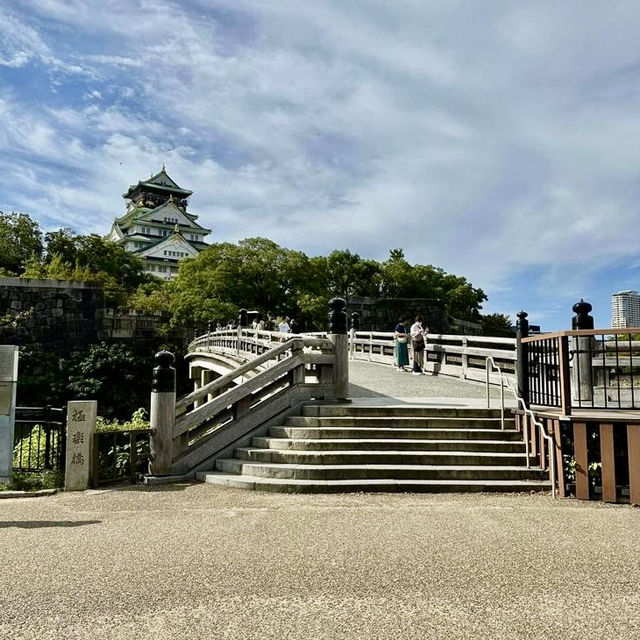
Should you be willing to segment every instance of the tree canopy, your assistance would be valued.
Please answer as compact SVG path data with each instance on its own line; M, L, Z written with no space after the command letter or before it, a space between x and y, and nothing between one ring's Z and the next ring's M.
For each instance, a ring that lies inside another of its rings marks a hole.
M304 253L284 248L267 238L249 238L236 243L216 243L194 258L182 260L177 278L173 281L142 286L134 298L135 307L146 310L167 308L171 311L174 325L223 324L235 319L240 308L258 311L264 315L288 315L296 318L303 327L322 326L326 318L329 297L340 296L349 301L352 297L371 296L406 298L425 298L440 302L449 315L462 319L479 320L482 302L487 299L483 291L474 287L463 277L453 275L431 265L409 264L400 249L391 250L389 258L381 263L371 259L365 259L347 250L335 250L327 256L308 257Z
M110 306L124 308L139 286L149 282L153 277L144 272L144 265L142 261L114 243L95 234L85 235L76 235L69 227L45 234L45 252L40 258L32 257L26 261L23 272L24 277L95 281L103 286L106 303Z
M103 285L106 303L113 307L171 313L173 327L226 323L236 318L239 308L246 308L273 317L288 315L297 319L302 328L323 325L326 318L328 300L337 295L349 301L354 297L424 298L439 302L450 317L480 322L482 304L487 298L482 289L473 287L464 277L447 273L441 268L426 264L409 264L401 248L391 249L388 258L382 262L364 258L346 249L332 251L326 256L309 257L302 252L285 248L266 238L247 238L236 243L224 242L213 244L195 257L182 260L175 281L162 281L144 272L143 262L120 246L95 234L77 235L67 227L42 234L37 222L25 214L0 212L0 273L30 277L96 281ZM506 330L505 322L490 317L486 324L498 330Z
M43 252L42 233L38 223L26 214L13 212L9 213L0 212L0 275L10 275L17 276L23 274L26 262L30 259L41 259Z

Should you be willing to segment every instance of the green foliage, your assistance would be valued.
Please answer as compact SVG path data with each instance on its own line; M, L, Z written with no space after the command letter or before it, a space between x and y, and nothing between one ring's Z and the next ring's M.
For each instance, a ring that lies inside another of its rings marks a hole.
M493 314L482 315L483 335L487 336L508 337L514 337L514 331L511 326L511 322L509 316L503 314L495 313Z
M42 233L37 222L28 215L21 213L5 213L0 210L0 275L20 275L24 270L26 261L33 257L37 259L41 258L43 252Z
M23 277L54 279L93 281L102 284L107 305L118 308L127 306L131 297L141 285L155 279L144 272L143 262L117 245L94 234L88 235L75 235L73 231L67 228L45 234L46 251L44 257L40 254L31 256L24 264Z
M162 313L166 313L171 303L174 286L174 281L163 281L159 279L156 279L139 285L129 300L129 304L130 308L147 314Z
M75 399L87 398L97 400L102 414L111 417L120 418L130 415L134 409L148 403L152 365L152 357L140 357L122 343L109 344L104 342L89 346L87 351L73 354L70 360L63 363L68 382L67 389Z
M24 325L25 322L32 317L34 312L33 308L30 309L19 311L8 310L5 314L0 316L0 328L11 328L15 329Z
M21 472L13 472L7 483L0 484L0 491L37 491L43 489L49 489L62 488L64 484L64 472L48 470L46 471L33 473Z
M41 468L45 466L46 434L40 425L34 425L30 432L22 437L15 445L13 451L13 466L28 468Z
M236 245L229 243L214 244L194 258L182 262L172 290L171 310L174 316L173 323L184 326L226 323L236 318L238 311L241 307L275 315L294 315L297 294L302 290L307 269L308 259L303 253L281 248L273 241L263 238L250 238L240 242Z
M120 431L143 430L150 428L150 424L147 418L147 411L143 408L138 408L132 415L129 420L122 422L116 419L112 420L108 420L103 417L98 416L96 424L96 431Z
M323 327L326 322L328 299L336 295L348 300L356 296L375 296L405 298L426 298L440 301L449 315L466 320L480 320L481 303L487 299L483 291L474 287L463 277L447 274L444 270L428 265L410 265L401 249L392 249L387 261L379 263L344 250L337 250L325 257L319 256L308 258L304 253L285 249L265 238L251 238L235 243L216 243L194 258L182 262L177 279L172 283L140 287L133 299L137 308L146 310L171 309L174 326L204 326L208 323L225 324L235 319L240 308L256 310L265 315L295 317L305 329L315 326Z

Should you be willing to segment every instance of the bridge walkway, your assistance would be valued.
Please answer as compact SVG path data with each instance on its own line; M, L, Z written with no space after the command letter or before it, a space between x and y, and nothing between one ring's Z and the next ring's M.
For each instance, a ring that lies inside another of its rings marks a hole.
M349 396L359 404L366 397L368 403L392 404L395 399L408 403L425 404L443 406L455 406L486 407L486 388L484 384L443 375L412 375L410 371L399 372L393 366L351 359L349 363ZM490 390L492 406L497 409L501 391L493 385ZM505 389L505 405L516 406L512 394Z

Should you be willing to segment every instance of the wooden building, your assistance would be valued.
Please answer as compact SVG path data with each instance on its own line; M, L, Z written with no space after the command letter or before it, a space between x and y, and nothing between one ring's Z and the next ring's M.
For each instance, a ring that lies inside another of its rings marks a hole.
M146 271L164 279L171 279L177 274L178 264L182 259L195 256L209 245L203 240L212 231L196 223L198 216L187 211L188 198L193 192L179 187L176 182L169 177L163 164L161 171L147 180L131 185L123 197L127 202L127 210L123 216L115 219L108 237L115 242L142 259L146 265Z

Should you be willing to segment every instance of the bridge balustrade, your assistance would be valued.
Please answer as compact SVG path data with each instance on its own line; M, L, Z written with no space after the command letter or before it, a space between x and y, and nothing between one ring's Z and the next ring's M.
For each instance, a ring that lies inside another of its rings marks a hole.
M242 330L210 333L197 338L189 345L189 354L200 356L220 351L242 355L246 361L228 373L206 384L176 401L174 392L159 390L158 395L163 395L162 403L152 397L152 428L161 430L152 437L152 449L157 446L158 452L151 464L151 473L156 476L189 474L211 467L212 461L266 431L269 423L306 401L314 399L331 399L340 397L337 387L336 354L333 342L327 338Z
M486 358L492 356L507 377L515 377L516 363L516 338L508 338L477 336L468 336L428 333L425 350L425 370L434 374L440 374L484 382L486 378ZM351 359L393 364L394 359L395 341L393 332L351 331L349 342ZM490 371L490 382L500 384L499 377Z

